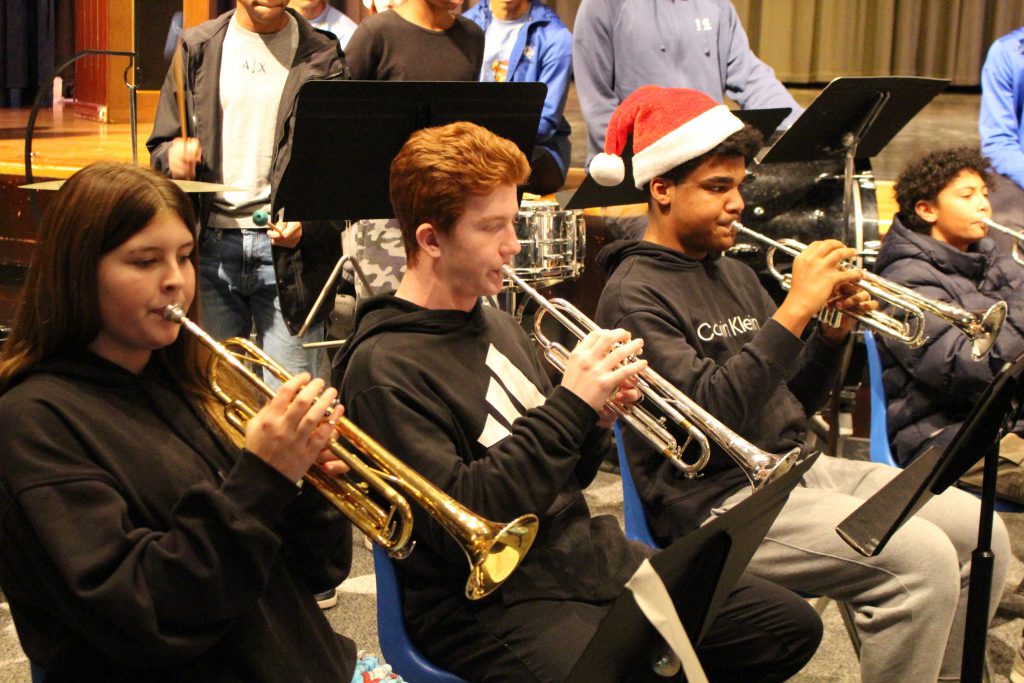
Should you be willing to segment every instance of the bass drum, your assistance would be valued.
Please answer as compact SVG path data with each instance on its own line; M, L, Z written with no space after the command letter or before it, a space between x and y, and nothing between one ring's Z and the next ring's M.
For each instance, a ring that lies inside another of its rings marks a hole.
M806 244L816 240L836 239L865 253L865 265L869 267L874 263L870 253L879 247L879 227L878 206L874 177L868 159L858 161L855 174L854 191L855 225L849 229L845 223L843 212L843 160L752 165L742 190L745 206L741 221L744 225L773 239L794 238ZM762 282L779 302L784 294L775 279L767 271L764 246L740 234L729 255L750 265L759 275Z

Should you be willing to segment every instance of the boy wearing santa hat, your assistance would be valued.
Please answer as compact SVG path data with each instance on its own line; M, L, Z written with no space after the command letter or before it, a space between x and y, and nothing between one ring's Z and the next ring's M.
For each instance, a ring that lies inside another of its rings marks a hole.
M815 241L793 261L791 290L777 308L750 267L722 255L735 241L731 224L740 219L744 204L740 191L747 163L760 146L760 135L716 102L698 91L645 86L623 101L611 118L604 150L590 166L597 182L611 186L624 180L621 156L628 136L633 135L633 182L648 193L648 224L642 240L612 242L598 257L610 277L598 305L597 320L604 328L622 328L645 340L645 356L651 367L747 441L768 452L783 453L805 445L808 419L826 400L854 321L848 316L835 328L811 320L825 306L861 313L878 307L856 284L860 270L839 270L839 263L856 255L836 240ZM861 680L866 681L957 680L959 674L970 563L979 513L978 500L955 489L933 498L897 532L879 556L867 559L854 552L834 531L837 525L899 472L878 464L821 456L795 490L751 562L750 572L802 593L828 596L852 606L860 642ZM701 525L751 494L744 472L716 443L702 477L689 480L644 441L627 430L624 434L631 469L655 535L667 542ZM992 540L996 556L990 614L997 608L1010 553L1006 529L997 518Z

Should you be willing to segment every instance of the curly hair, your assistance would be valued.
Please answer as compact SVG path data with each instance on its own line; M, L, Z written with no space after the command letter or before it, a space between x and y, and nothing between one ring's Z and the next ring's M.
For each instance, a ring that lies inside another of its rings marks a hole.
M470 197L484 195L502 185L524 183L529 175L529 164L525 156L514 143L472 123L458 122L443 126L419 130L410 137L392 163L390 170L390 199L401 229L407 259L410 265L415 263L419 247L415 236L419 225L426 223L433 224L441 234L448 234L463 213Z
M763 140L761 133L754 127L746 123L743 128L731 135L707 152L685 162L664 173L657 175L676 184L682 182L687 176L708 159L717 158L743 157L748 164L762 146Z
M986 185L991 184L990 161L982 156L978 148L966 147L959 147L931 152L906 168L900 175L894 187L899 208L906 227L916 232L928 234L932 227L916 213L915 206L920 201L937 202L938 194L946 187L963 171L971 171L978 174Z

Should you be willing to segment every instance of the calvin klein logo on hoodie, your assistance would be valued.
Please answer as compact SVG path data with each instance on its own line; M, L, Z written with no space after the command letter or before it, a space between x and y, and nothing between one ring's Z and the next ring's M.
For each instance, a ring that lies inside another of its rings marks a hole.
M491 343L488 349L485 364L492 374L489 380L487 392L485 399L488 406L488 414L482 431L477 441L487 449L510 435L510 429L513 422L527 410L541 405L547 400L536 385Z
M723 321L712 323L703 323L697 326L696 331L701 341L712 341L714 337L733 337L760 329L759 323L755 318L736 315Z

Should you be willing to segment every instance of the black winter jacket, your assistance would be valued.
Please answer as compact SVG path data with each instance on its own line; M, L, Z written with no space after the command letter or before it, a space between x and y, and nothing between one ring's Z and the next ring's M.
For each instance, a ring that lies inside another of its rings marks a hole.
M1008 304L1008 316L997 341L988 355L979 361L972 360L970 339L946 322L929 314L926 318L927 343L914 350L885 336L878 336L884 372L883 380L888 407L887 426L894 459L905 465L925 450L926 446L948 444L971 409L1003 364L1014 359L1024 347L1024 270L988 238L984 238L965 253L926 235L914 232L904 226L898 213L877 257L876 271L883 277L909 287L924 296L953 303L970 311L986 310L1000 300Z
M196 180L223 183L221 158L222 116L219 93L221 50L233 10L184 32L182 47L185 61L186 109L189 136L198 138L203 150L203 158L196 168ZM295 248L273 247L273 258L283 316L292 334L297 333L341 254L340 231L343 225L340 221L304 221L302 238ZM296 100L300 86L312 79L349 79L350 75L337 39L330 33L315 29L293 10L288 10L296 19L299 31L298 47L281 96L275 133L275 152L270 179L272 204L276 213L277 190L291 156ZM153 130L147 142L153 168L170 176L168 153L171 142L182 135L176 99L173 73L169 70L162 87ZM211 209L209 194L197 194L200 225L205 225ZM318 323L326 320L333 307L333 298L328 296L314 320Z
M0 396L0 584L9 601L22 646L31 660L45 669L46 681L270 681L349 682L355 664L353 642L334 633L312 597L314 590L339 583L349 568L351 545L348 522L310 486L300 490L254 455L227 447L154 358L139 377L87 351L80 356L46 363Z

